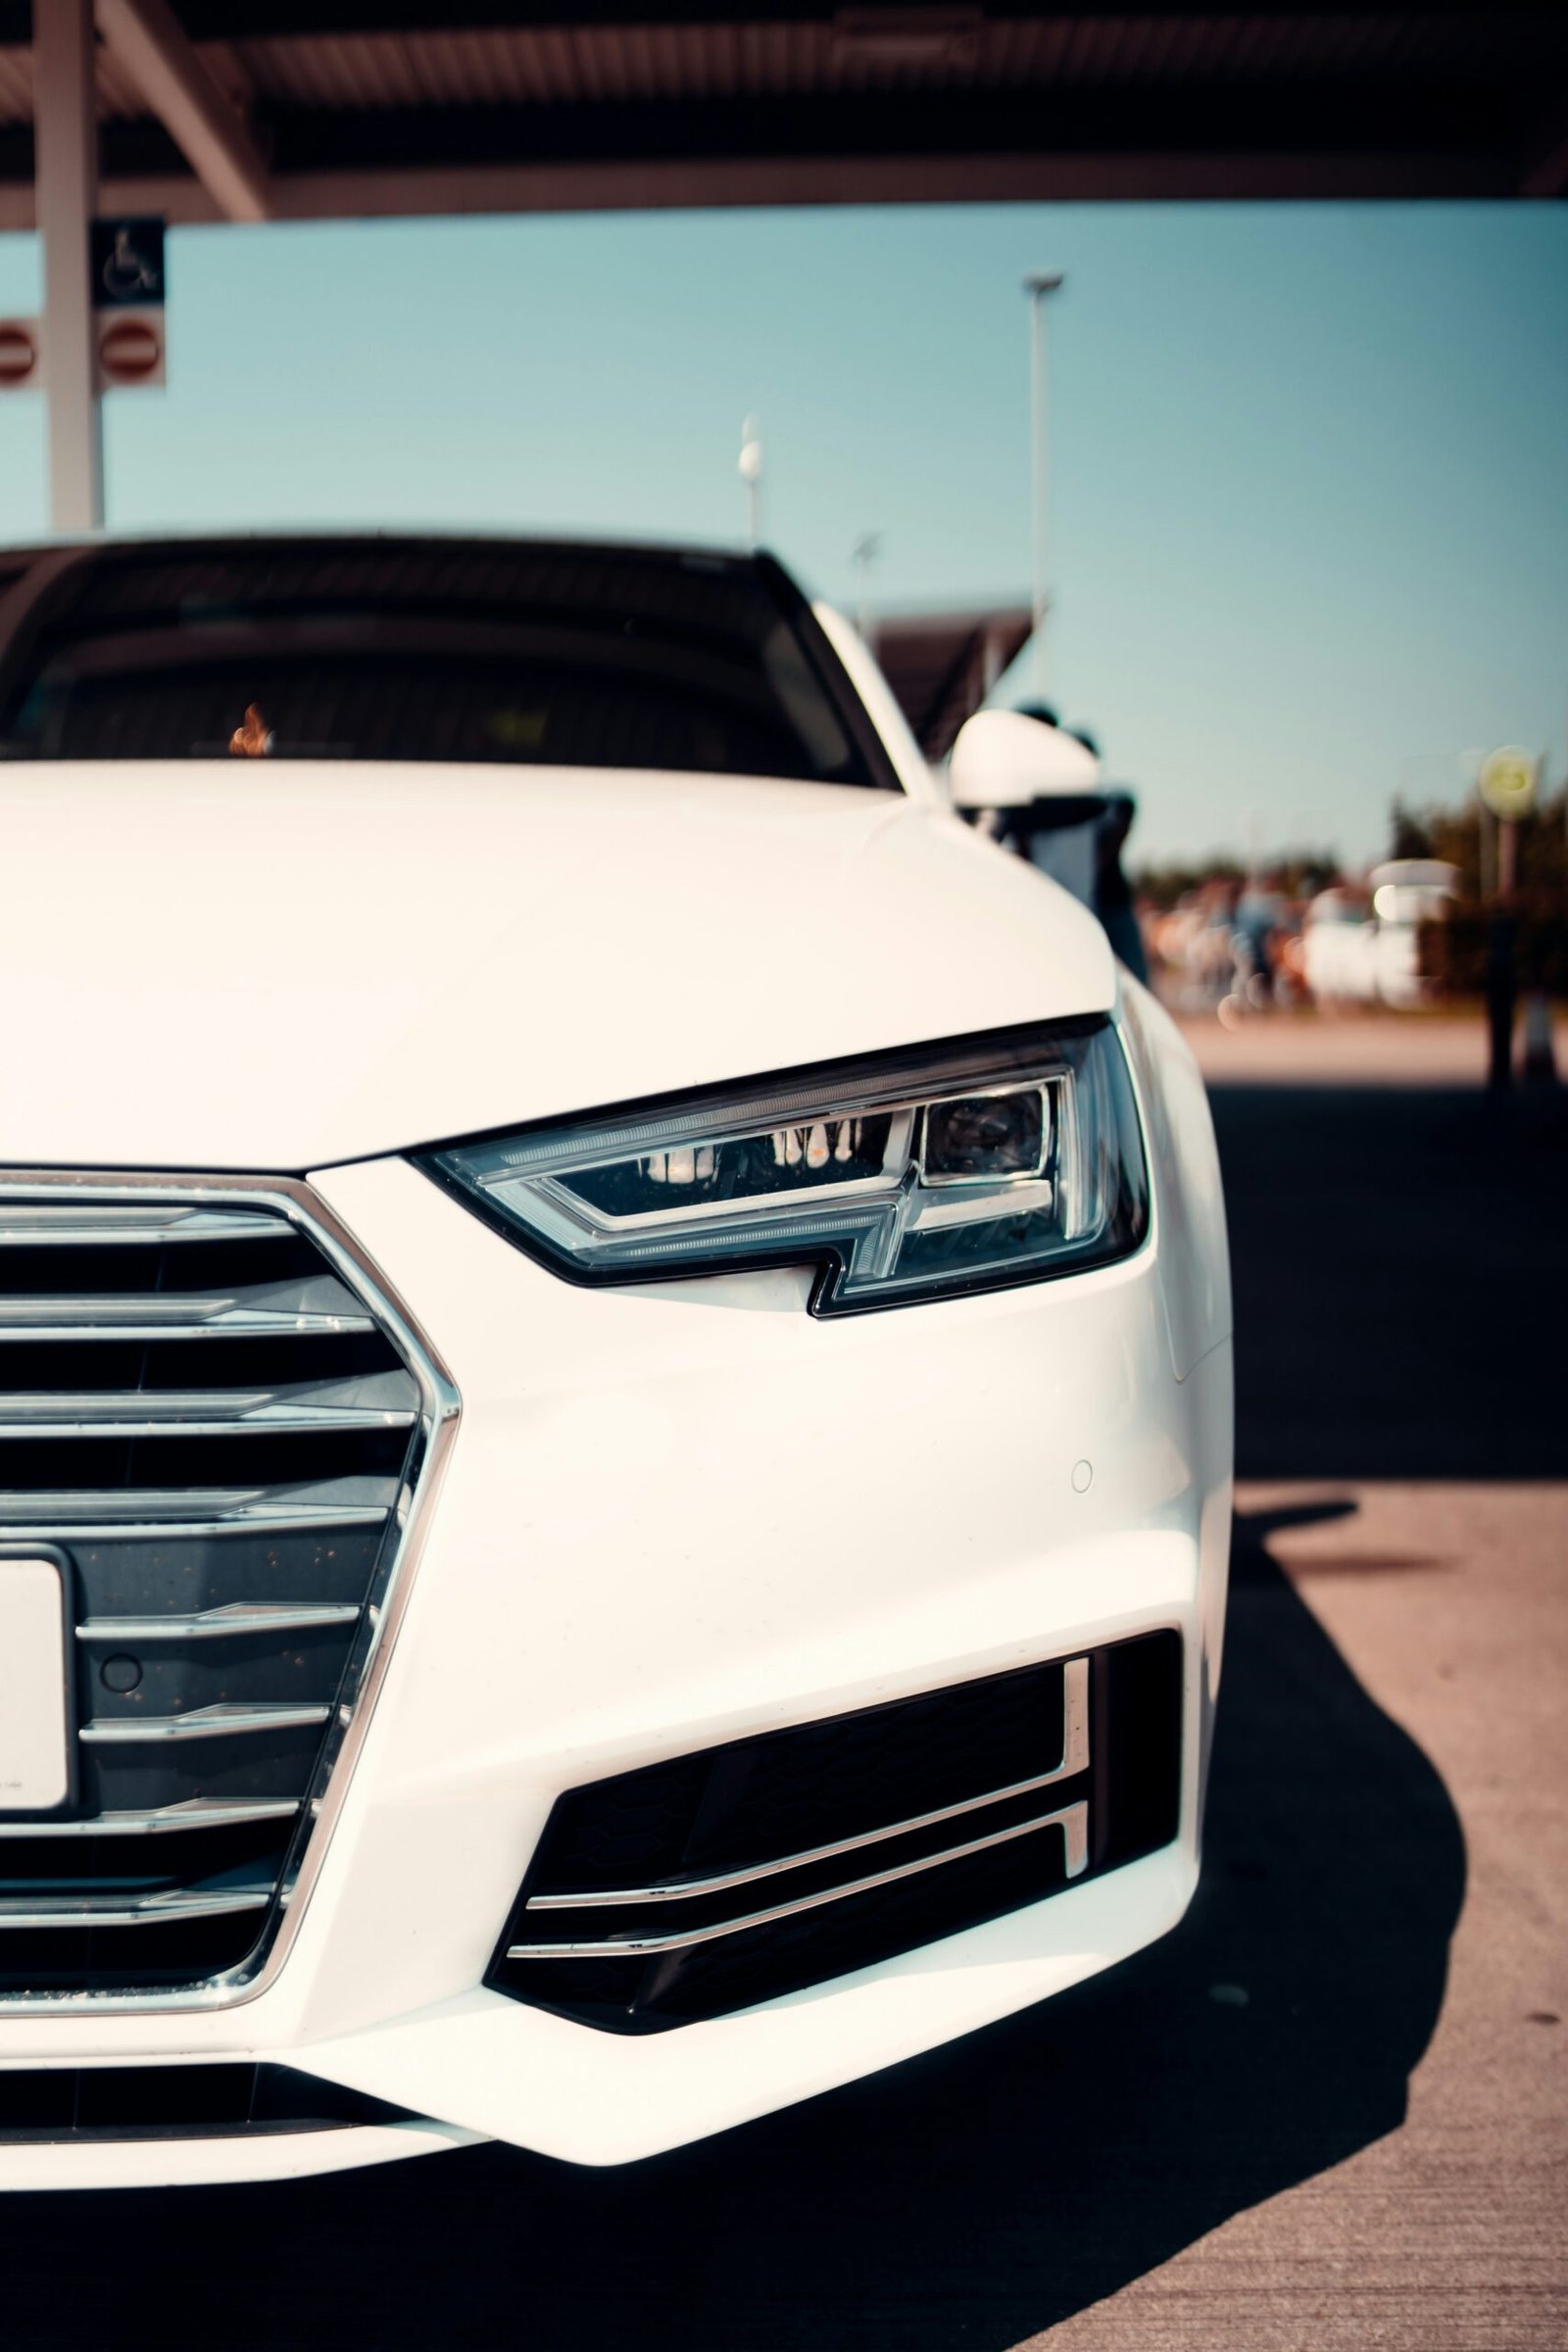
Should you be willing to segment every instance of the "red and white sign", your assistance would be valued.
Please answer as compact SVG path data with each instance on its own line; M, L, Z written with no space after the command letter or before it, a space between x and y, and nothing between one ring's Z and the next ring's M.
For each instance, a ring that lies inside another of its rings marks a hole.
M40 388L42 377L40 324L36 318L0 318L0 390L19 389L35 390Z
M162 305L105 311L94 316L100 387L106 389L163 385L166 381L164 315Z

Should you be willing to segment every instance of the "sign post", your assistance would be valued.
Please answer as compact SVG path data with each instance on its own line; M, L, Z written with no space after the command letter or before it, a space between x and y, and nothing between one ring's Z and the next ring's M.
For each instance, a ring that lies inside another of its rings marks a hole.
M1511 894L1516 884L1517 860L1516 823L1534 808L1541 763L1536 756L1511 745L1493 752L1482 764L1478 785L1483 802L1499 823L1499 893L1506 898Z
M52 459L52 521L57 529L97 528L102 522L101 454L97 437L98 399L105 390L162 385L166 382L164 221L152 217L91 220L87 256L90 378L85 408L74 383L72 338L60 330L56 308L48 308L43 318L0 318L0 391L46 391L50 394ZM55 375L64 370L64 393Z
M1515 957L1518 913L1511 904L1517 877L1517 823L1534 806L1540 769L1539 759L1518 747L1497 748L1482 762L1477 787L1484 806L1498 821L1498 893L1492 916L1486 971L1487 1004L1490 1037L1489 1089L1495 1097L1505 1094L1512 1084L1512 1041L1517 996Z
M51 527L62 534L97 530L103 522L102 447L88 267L89 226L95 204L97 177L93 17L91 0L51 0L33 13L33 47L37 221L43 248L43 333L40 346L45 358Z

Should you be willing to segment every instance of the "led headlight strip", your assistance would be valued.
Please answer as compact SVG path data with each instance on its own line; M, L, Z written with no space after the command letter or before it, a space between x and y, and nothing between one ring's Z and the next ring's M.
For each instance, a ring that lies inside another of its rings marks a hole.
M810 1302L814 1314L854 1311L1043 1279L1130 1254L1148 1231L1148 1179L1135 1103L1120 1042L1108 1017L1095 1016L832 1063L571 1121L454 1144L420 1155L419 1164L512 1240L571 1280L618 1283L807 1262L821 1269Z

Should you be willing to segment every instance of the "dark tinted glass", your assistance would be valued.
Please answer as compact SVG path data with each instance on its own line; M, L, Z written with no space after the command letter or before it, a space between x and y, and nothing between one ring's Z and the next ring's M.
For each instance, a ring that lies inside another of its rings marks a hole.
M0 758L28 760L218 758L248 746L279 759L477 761L739 773L861 785L896 783L848 682L801 595L770 560L632 549L429 540L246 542L42 552L0 588Z

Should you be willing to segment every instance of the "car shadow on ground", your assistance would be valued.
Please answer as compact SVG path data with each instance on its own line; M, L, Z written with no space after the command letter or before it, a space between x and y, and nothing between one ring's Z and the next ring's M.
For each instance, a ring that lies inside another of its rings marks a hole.
M1217 1086L1210 1091L1227 1193L1237 1325L1237 1473L1253 1479L1531 1479L1568 1476L1568 1433L1561 1407L1563 1331L1568 1327L1568 1227L1559 1213L1568 1162L1568 1089L1523 1090L1497 1103L1471 1090Z
M285 2185L12 2200L4 2215L7 2340L16 2345L123 2342L145 2320L174 2338L195 2327L235 2348L340 2341L358 2346L520 2344L535 2352L685 2346L691 2352L816 2347L1000 2352L1143 2275L1237 2212L1347 2157L1402 2121L1408 2077L1437 2022L1465 1872L1460 1828L1441 1781L1416 1745L1375 1705L1267 1552L1268 1520L1239 1524L1226 1675L1210 1795L1204 1885L1184 1926L1149 1952L1053 2002L917 2062L687 2150L620 2171L594 2173L489 2147L375 2172Z

